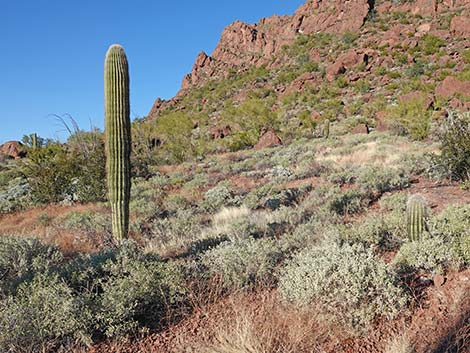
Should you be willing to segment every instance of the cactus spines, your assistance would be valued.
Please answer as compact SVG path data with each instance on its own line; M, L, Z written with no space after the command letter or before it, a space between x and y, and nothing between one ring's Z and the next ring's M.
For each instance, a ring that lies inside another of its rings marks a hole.
M129 221L130 177L130 156L131 142L130 119L129 84L128 62L123 48L119 45L111 45L106 54L104 73L105 101L105 134L107 181L108 185L108 195L111 207L112 215L112 228L113 236L118 242L127 237Z
M428 215L426 200L420 195L413 195L408 198L406 211L407 213L407 228L409 240L412 241L420 240L423 233L426 228L426 222Z

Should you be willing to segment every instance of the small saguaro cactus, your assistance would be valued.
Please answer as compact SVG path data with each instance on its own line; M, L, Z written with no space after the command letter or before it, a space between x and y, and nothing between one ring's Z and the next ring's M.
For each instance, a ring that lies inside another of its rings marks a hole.
M105 138L108 193L112 214L112 228L113 236L118 242L127 237L129 222L130 176L130 162L131 140L128 63L124 50L120 45L111 45L106 54L104 73L105 101Z
M428 211L425 198L420 195L413 195L409 197L407 203L407 207L406 211L407 215L407 229L409 240L412 241L420 240L423 233L427 228L426 223L428 215Z
M326 139L330 138L329 137L330 131L330 120L328 119L326 119L323 124L322 131L322 136Z
M33 133L31 136L31 145L33 149L37 149L38 147L38 142L37 133Z

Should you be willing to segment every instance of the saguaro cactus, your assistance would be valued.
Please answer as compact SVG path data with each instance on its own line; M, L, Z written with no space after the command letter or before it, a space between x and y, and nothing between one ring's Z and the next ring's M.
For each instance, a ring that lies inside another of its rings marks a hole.
M322 136L326 139L330 138L329 137L330 131L330 121L331 120L327 119L323 122L322 132Z
M37 133L33 133L31 136L31 145L33 149L37 149L38 148L38 144Z
M119 45L112 45L108 50L105 61L104 86L105 86L105 132L106 162L108 189L109 199L112 212L112 229L114 238L119 241L127 237L129 221L130 177L130 156L131 142L130 119L129 86L129 76L127 59L123 48Z
M426 222L428 215L427 211L426 200L422 196L418 195L413 195L408 198L407 204L407 224L408 236L411 241L415 241L420 239L423 233L426 228Z

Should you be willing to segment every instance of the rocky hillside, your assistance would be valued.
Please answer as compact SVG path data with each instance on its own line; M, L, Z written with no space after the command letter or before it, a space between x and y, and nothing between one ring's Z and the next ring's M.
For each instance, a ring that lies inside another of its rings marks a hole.
M385 107L398 101L424 100L425 110L441 111L446 108L468 111L470 107L470 49L470 0L375 1L371 0L335 1L308 0L291 16L274 16L261 19L256 25L236 21L225 29L215 50L211 55L201 52L197 57L191 72L183 78L181 89L175 97L167 101L157 98L147 118L153 120L175 111L184 112L200 131L198 135L215 139L232 135L233 140L241 128L226 117L232 114L231 110L254 98L262 100L270 111L275 112L285 122L272 127L286 139L285 123L295 126L308 115L313 122L325 119L333 121L352 116L361 116L374 121L366 121L371 127L386 116Z

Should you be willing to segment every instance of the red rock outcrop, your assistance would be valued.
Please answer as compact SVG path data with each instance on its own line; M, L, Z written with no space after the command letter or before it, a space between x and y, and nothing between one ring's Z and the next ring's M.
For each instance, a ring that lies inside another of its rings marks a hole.
M254 65L268 64L281 49L283 45L292 43L297 33L310 34L319 32L336 33L343 33L347 31L356 31L360 29L369 11L370 7L368 0L309 0L298 9L293 16L274 16L262 19L256 24L248 24L237 21L225 28L218 44L211 56L204 53L199 54L193 67L192 72L184 77L182 83L182 89L202 84L213 78L221 77L221 72L226 72L228 68ZM313 53L316 59L320 59L317 54Z
M230 134L232 130L230 126L229 125L226 125L222 126L214 126L209 129L209 133L211 138L214 139L222 139L229 135Z
M464 16L454 16L451 21L450 28L451 32L456 36L463 38L469 38L470 36L470 17Z
M399 102L409 102L414 100L418 100L422 101L426 110L431 108L432 107L433 107L435 101L435 97L431 95L429 95L421 91L413 91L411 92L401 96L398 98Z
M343 33L347 31L355 32L361 28L370 9L370 5L368 0L352 0L348 1L342 0L309 0L299 8L296 12L293 19L294 23L298 23L298 32L308 34L320 32L333 33Z
M448 76L444 80L436 90L436 94L445 98L451 98L454 94L458 93L464 96L470 97L470 81L461 81L455 77Z
M326 72L326 77L329 82L333 81L337 76L346 72L346 70L354 67L360 64L365 63L367 64L368 59L368 55L361 51L355 49L351 49L346 52L338 57L335 62L327 67Z
M394 4L392 1L386 1L377 6L376 9L379 14L381 14L392 11L393 12L399 12L410 13L414 15L427 16L433 16L439 13L464 7L470 5L470 0L417 0L415 1L409 2L399 5Z
M256 150L273 147L277 146L282 145L282 141L273 130L269 130L265 132L264 132L260 138L258 142L254 147L254 149L258 149Z
M26 152L24 148L22 143L17 141L9 141L4 143L4 144L0 146L0 153L2 153L5 155L15 159L19 159L22 158L26 156Z

